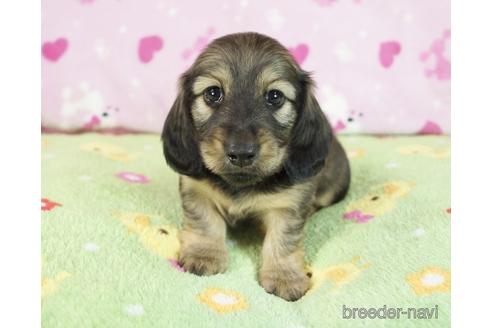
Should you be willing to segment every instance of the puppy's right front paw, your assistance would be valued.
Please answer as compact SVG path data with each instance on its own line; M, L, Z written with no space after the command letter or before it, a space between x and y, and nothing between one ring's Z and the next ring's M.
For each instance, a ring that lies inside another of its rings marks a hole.
M182 250L179 257L179 264L188 272L198 275L202 276L202 275L206 276L224 272L227 268L228 261L228 257L226 252L224 249L223 251L215 249L205 250L207 249L201 249L200 252L194 251L190 251Z
M279 270L273 270L261 270L259 279L262 287L268 292L278 296L288 301L295 301L301 298L307 291L309 287L310 280L303 270L297 270L293 269L287 270L283 269Z

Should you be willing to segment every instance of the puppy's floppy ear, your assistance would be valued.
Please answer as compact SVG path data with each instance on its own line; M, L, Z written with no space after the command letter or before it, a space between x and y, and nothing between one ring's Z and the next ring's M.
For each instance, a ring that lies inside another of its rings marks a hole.
M323 166L330 147L332 136L331 128L326 117L323 113L313 93L313 83L308 74L301 71L301 88L298 113L298 118L293 128L289 145L289 152L284 167L291 181L298 181L316 174L320 171Z
M193 125L189 108L190 104L185 91L185 83L186 77L185 75L180 79L179 89L179 93L166 119L161 137L163 144L164 155L168 164L176 171L183 175L198 177L203 173L203 164L195 134L195 129Z

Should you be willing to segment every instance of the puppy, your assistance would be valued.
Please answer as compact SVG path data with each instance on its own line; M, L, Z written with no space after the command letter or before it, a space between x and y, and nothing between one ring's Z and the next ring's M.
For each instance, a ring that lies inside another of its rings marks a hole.
M299 67L287 50L274 39L255 33L240 33L222 37L212 42L181 77L179 84L179 93L166 119L162 134L164 153L168 165L180 174L180 192L184 214L182 229L179 235L181 246L179 263L189 272L201 275L211 275L226 271L228 260L225 243L227 225L234 226L241 220L257 220L265 230L259 281L265 290L291 302L303 296L309 287L309 279L305 271L303 244L303 227L308 217L317 210L341 200L347 192L350 179L349 165L345 152L334 135L313 94L313 83L308 74Z

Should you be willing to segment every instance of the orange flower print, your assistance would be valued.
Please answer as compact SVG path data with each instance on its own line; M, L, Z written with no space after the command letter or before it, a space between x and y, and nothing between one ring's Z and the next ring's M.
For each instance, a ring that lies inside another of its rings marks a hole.
M412 288L414 292L418 295L427 295L432 294L438 292L449 292L451 288L451 275L450 271L436 267L428 267L416 272L408 275L406 279Z
M237 292L228 290L224 290L216 288L206 288L202 293L197 296L200 302L205 304L213 310L219 313L223 313L234 312L245 309L249 306L243 296Z
M46 198L42 198L41 201L41 210L44 211L50 211L54 208L58 206L62 206L62 204L57 203Z

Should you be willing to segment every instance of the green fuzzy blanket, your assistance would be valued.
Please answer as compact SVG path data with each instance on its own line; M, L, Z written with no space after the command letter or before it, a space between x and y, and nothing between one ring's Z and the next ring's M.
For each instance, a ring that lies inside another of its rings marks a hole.
M446 327L450 325L450 137L340 137L350 157L353 177L350 192L344 201L318 212L308 220L305 230L305 250L313 288L298 302L287 302L263 291L256 278L262 240L252 231L230 234L227 243L231 261L226 273L208 277L199 277L182 271L175 260L179 250L179 243L176 236L182 212L178 192L178 175L165 165L159 137L155 135L131 135L113 136L86 134L77 136L57 135L42 135L42 322L44 327L298 327Z

